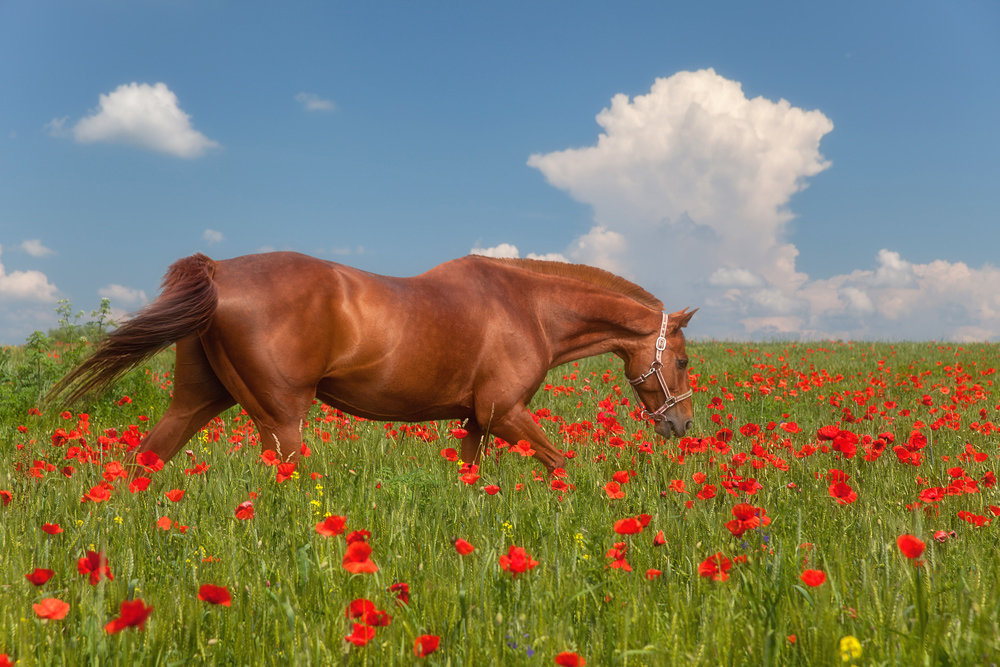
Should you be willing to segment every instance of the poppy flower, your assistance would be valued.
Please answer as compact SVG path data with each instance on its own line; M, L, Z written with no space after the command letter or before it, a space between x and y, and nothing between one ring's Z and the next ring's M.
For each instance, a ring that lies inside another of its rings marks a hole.
M107 563L107 560L103 552L87 551L86 555L78 560L78 569L79 573L88 575L90 584L95 585L99 582L102 576L112 581L114 578Z
M606 557L613 560L607 565L611 569L621 569L626 572L631 572L632 568L626 559L626 555L628 547L625 542L616 542L606 553Z
M185 491L181 489L172 489L172 490L165 492L165 496L172 502L178 502L184 497Z
M629 483L630 479L630 474L626 471L622 470L620 471L616 471L612 476L612 480L620 484L625 484Z
M829 494L840 504L844 505L852 503L857 499L858 495L846 482L839 481L829 485Z
M556 655L553 662L561 667L584 667L586 663L584 659L574 652L565 651Z
M164 531L169 531L173 525L173 521L168 517L164 516L156 521L157 527Z
M614 525L614 531L619 534L636 534L642 532L643 526L637 517L629 517L627 518L618 520Z
M455 538L453 541L455 549L459 554L464 556L469 554L473 552L475 548L472 544L465 540L461 538Z
M235 517L240 520L248 520L253 518L255 514L254 508L252 502L248 500L243 502L238 505L235 511Z
M663 571L651 568L646 571L645 575L648 580L652 581L661 576Z
M923 553L926 547L925 542L914 536L909 534L905 534L897 537L897 545L902 554L909 559L916 559Z
M345 618L355 619L362 618L367 614L376 610L375 604L370 600L366 598L359 598L352 601L345 610Z
M43 531L51 535L57 534L63 532L63 530L59 524L46 523L41 526Z
M619 483L615 481L610 481L603 487L605 492L609 498L616 499L624 498L625 494L621 489L621 487Z
M297 464L292 462L286 462L277 464L276 479L276 483L281 483L291 478L295 472Z
M0 667L13 667L14 663L10 659L9 654L3 653L5 654L0 654Z
M359 541L348 543L342 563L343 568L354 574L361 573L373 573L378 571L377 565L370 560L371 548L366 542Z
M115 634L129 627L137 627L141 630L144 629L145 623L153 610L152 606L147 607L141 599L130 600L122 601L120 608L120 615L105 625L105 631L109 634Z
M384 627L389 625L392 621L393 617L383 610L379 610L374 608L364 614L361 620L368 625L374 627Z
M530 456L534 454L535 450L531 448L530 442L526 440L520 440L515 445L510 446L510 451L519 453L524 457Z
M220 586L209 584L202 584L199 588L197 599L211 604L231 607L231 595L226 586Z
M365 646L370 640L374 638L376 632L374 628L363 623L353 623L353 630L351 634L345 636L345 640L359 646Z
M370 531L363 529L355 530L349 533L345 537L347 544L358 541L368 542L370 535Z
M507 554L502 554L499 558L499 563L502 570L509 571L516 578L517 574L523 573L536 567L538 564L523 547L511 546Z
M137 477L129 483L129 491L132 493L136 493L145 490L149 485L151 481L149 477Z
M656 535L653 540L653 546L662 546L666 544L666 541L662 529Z
M146 451L136 455L136 463L141 466L149 472L155 472L161 470L164 466L164 461L154 452L150 451Z
M818 587L826 581L826 573L820 570L807 569L799 576L802 582L811 587Z
M70 608L69 604L57 598L46 598L37 603L32 605L35 614L40 618L54 620L61 620L66 616Z
M482 488L488 495L494 495L500 492L501 488L497 485L487 485Z
M451 431L452 436L459 440L463 439L468 436L468 431L463 428L452 428Z
M430 635L427 634L416 637L413 646L413 652L416 657L425 657L436 651L439 647L440 637L436 635Z
M714 581L724 581L730 577L728 573L732 566L732 562L720 552L707 558L700 564L698 569L700 577L710 578Z
M107 482L103 482L100 484L93 487L81 498L81 502L91 501L94 502L103 502L109 500L111 496L110 490L107 486Z
M36 586L40 586L47 582L54 574L53 570L41 568L35 568L32 572L25 575L26 579Z
M396 598L397 604L404 605L409 604L409 585L404 582L398 582L391 585L388 590L396 594Z
M331 515L326 517L323 521L316 524L315 529L317 533L326 537L334 536L343 533L346 527L346 516Z
M444 448L440 450L440 455L444 458L449 461L457 461L459 457L458 452L453 448Z

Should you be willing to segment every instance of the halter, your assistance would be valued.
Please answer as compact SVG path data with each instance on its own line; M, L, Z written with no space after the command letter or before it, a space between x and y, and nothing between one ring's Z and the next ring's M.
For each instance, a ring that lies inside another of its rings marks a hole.
M661 373L662 365L661 356L667 345L666 334L668 323L668 314L664 313L659 333L655 346L656 350L654 360L647 372L634 379L627 378L635 394L636 399L642 408L643 417L654 420L655 422L666 421L666 411L672 408L679 402L687 399L692 396L693 391L690 389L682 394L676 396L672 395ZM648 411L636 388L651 376L655 376L659 383L665 395L665 399L662 405L654 411Z

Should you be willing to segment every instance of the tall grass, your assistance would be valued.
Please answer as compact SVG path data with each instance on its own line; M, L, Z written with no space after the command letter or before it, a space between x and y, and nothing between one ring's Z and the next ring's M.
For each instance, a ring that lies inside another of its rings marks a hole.
M943 346L932 344L746 344L689 342L695 384L696 431L689 440L662 441L634 417L618 361L600 357L554 370L532 405L551 438L576 454L567 464L567 490L556 490L535 462L494 445L470 485L440 450L458 445L447 422L409 427L356 420L317 404L303 435L310 452L289 480L277 483L275 468L261 463L253 425L235 408L209 425L139 493L117 479L110 500L80 502L122 452L121 435L132 425L145 432L167 406L172 355L160 355L89 409L89 432L54 444L54 433L81 429L80 414L9 415L0 426L0 485L12 498L0 511L0 651L23 664L412 664L414 638L427 633L441 637L440 648L422 661L444 665L548 665L559 652L574 651L591 665L846 664L981 664L999 654L1000 582L996 530L991 523L978 527L957 516L963 510L991 520L1000 495L985 473L996 470L996 433L981 426L998 420L993 346ZM342 567L346 536L323 537L314 528L327 515L347 516L348 531L367 529L378 573L353 575ZM353 629L344 609L365 597L394 617L365 647L343 640ZM144 628L109 635L103 627L131 597L155 607ZM735 537L726 527L735 504L760 506L772 521ZM858 453L849 459L816 436L818 428L835 425L859 436ZM87 550L104 551L114 578L91 585L76 567ZM524 547L539 565L515 577L500 567L499 557L514 545ZM919 466L901 462L892 449L916 431L927 436ZM725 582L699 576L699 564L718 552L735 561ZM895 540L900 534L914 534L928 543L919 568L900 553ZM31 605L52 596L72 605L64 620L40 620ZM831 468L844 471L858 499L841 505L829 493ZM200 584L226 585L233 596L230 608L197 599ZM614 532L615 521L644 514L650 518L642 533L625 535ZM863 442L889 432L895 439L880 456L865 461ZM620 470L629 475L622 498L612 500L604 488ZM857 637L862 656L841 664L840 640ZM23 576L37 567L54 569L54 578L36 589ZM826 583L811 588L799 578L805 568L825 571ZM400 604L389 588L400 581L409 584L409 604ZM622 541L629 573L605 554ZM922 489L952 489L938 501L918 503ZM95 450L92 461L66 460L71 447ZM461 557L452 546L455 536L473 543L476 551ZM255 516L236 519L236 506L252 497ZM697 498L705 483L717 487L714 498ZM176 504L163 495L174 488L186 491ZM64 532L50 536L40 528L58 522ZM936 530L956 531L942 543L932 539ZM747 423L758 426L758 434L740 433ZM720 428L734 433L723 447Z

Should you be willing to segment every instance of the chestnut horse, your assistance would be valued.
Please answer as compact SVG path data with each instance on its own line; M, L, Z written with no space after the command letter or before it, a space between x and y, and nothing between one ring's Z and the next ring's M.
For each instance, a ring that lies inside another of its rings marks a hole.
M299 459L303 423L315 398L352 415L384 421L468 420L461 446L463 461L477 463L487 432L512 443L526 439L549 471L564 465L564 456L549 440L526 407L550 368L577 359L611 351L622 359L636 395L662 437L682 436L693 421L683 332L695 310L664 314L662 303L637 285L598 268L555 262L470 256L453 260L412 278L385 277L295 253L277 252L215 261L199 253L173 263L164 278L160 297L101 341L94 354L66 375L50 390L49 401L64 395L73 403L93 398L132 367L176 342L173 398L165 414L142 441L137 453L151 451L168 461L213 417L239 402L260 431L262 447L291 462Z

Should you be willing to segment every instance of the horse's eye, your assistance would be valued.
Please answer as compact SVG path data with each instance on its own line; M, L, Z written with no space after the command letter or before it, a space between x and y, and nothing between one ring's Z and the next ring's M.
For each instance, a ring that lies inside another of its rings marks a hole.
M678 359L677 360L677 365L678 369L683 370L687 368L688 364L688 359L686 358L680 358Z

